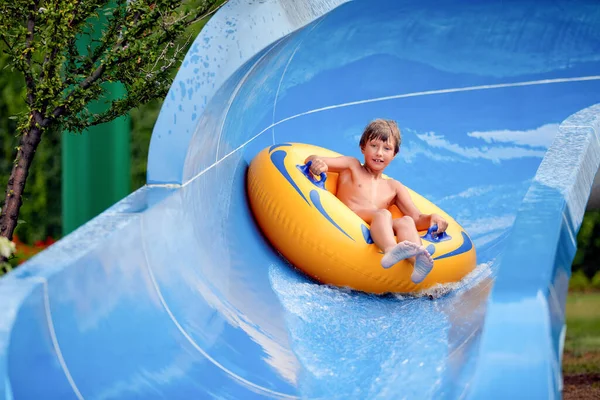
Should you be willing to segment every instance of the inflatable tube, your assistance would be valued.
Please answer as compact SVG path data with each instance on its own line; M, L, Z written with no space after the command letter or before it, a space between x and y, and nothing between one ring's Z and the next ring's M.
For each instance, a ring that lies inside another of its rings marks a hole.
M312 145L287 143L272 146L261 151L251 162L248 173L248 192L250 204L258 224L269 241L290 263L318 281L327 284L378 294L389 292L405 293L418 291L439 284L458 281L476 267L476 252L470 237L454 219L423 197L409 189L410 196L420 211L427 214L434 213L442 215L449 223L446 234L439 238L433 238L430 232L421 232L423 243L434 259L434 266L430 274L420 284L414 284L410 278L414 268L405 260L386 270L380 264L382 252L371 240L369 226L336 197L337 173L322 174L321 181L311 175L303 161L310 155L315 154L332 158L341 154ZM390 209L395 219L402 216L397 207L393 205Z

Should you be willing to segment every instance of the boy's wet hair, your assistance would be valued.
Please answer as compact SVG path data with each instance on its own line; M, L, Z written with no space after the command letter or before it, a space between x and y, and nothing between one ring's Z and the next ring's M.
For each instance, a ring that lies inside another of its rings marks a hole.
M368 124L364 130L360 140L360 146L362 150L369 141L378 139L386 142L391 139L394 143L394 154L397 154L400 148L401 142L401 133L395 121L382 119L376 119Z

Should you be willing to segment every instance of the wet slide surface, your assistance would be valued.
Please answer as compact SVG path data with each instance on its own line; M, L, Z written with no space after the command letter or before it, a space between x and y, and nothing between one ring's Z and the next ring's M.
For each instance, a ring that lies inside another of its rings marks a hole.
M406 399L502 398L518 392L534 399L558 396L561 384L559 361L564 333L564 300L576 235L600 156L597 133L600 109L600 9L594 1L486 1L472 4L456 1L379 1L340 2L233 1L218 12L195 42L167 98L153 136L147 185L0 281L0 294L6 307L0 320L2 396L7 399L217 398ZM477 269L461 282L417 296L400 295L374 296L314 283L285 263L263 238L250 213L245 188L247 165L260 150L276 143L305 142L360 158L358 140L365 125L376 117L396 119L402 131L402 149L386 172L450 213L469 233L477 249ZM228 51L228 62L217 57Z

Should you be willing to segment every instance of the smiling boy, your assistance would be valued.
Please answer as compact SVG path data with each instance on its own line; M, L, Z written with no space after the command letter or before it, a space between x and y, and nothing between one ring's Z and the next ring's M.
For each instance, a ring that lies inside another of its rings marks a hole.
M309 156L306 161L312 161L311 172L316 175L330 171L339 174L337 196L340 200L368 224L370 224L371 236L374 242L384 253L380 264L385 268L389 268L405 258L414 268L411 278L414 283L421 283L433 267L433 260L421 242L418 231L427 229L434 225L438 226L437 234L444 232L448 223L438 214L422 214L414 204L407 189L397 180L383 178L383 172L399 151L401 143L401 135L396 122L391 120L378 119L371 122L365 129L360 140L360 147L364 157L364 163L353 157L344 156L338 157L320 157L316 155ZM405 216L393 220L391 213L388 209L392 204L396 205Z

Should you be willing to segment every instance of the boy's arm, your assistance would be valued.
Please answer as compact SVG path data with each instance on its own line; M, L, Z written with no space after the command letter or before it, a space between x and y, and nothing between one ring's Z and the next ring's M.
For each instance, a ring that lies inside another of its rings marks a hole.
M331 172L338 173L344 170L348 169L352 169L360 166L360 162L355 158L347 156L333 157L322 157L315 155L311 155L305 160L305 164L312 160L312 164L310 169L313 174L318 175L323 172Z
M396 190L396 194L395 203L396 205L404 215L410 216L415 222L417 230L425 230L434 225L438 226L437 234L441 233L445 231L448 225L444 218L437 214L422 214L413 202L407 189L403 185L396 181L393 182Z

